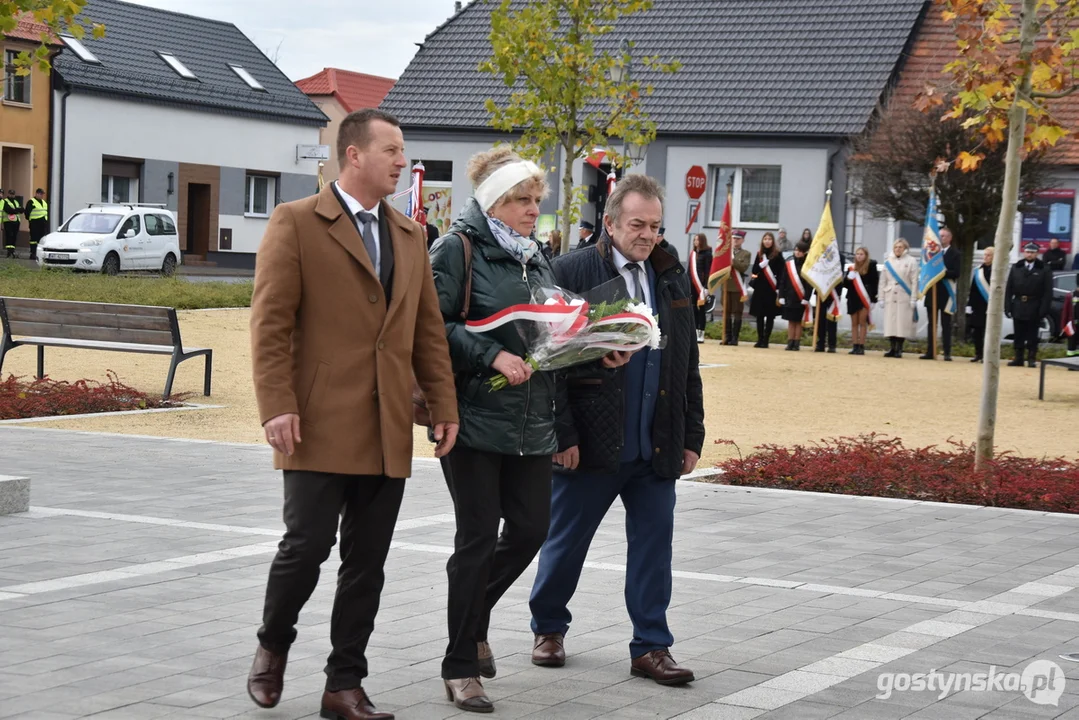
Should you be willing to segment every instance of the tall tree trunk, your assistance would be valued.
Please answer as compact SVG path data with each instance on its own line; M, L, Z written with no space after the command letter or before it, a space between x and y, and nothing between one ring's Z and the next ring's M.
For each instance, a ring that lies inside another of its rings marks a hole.
M1009 129L1002 202L994 244L996 250L992 270L986 324L983 382L975 458L975 470L980 469L993 457L999 383L1001 338L1006 280L1011 268L1009 261L1018 202L1019 181L1022 168L1020 151L1024 143L1027 112L1019 101L1029 98L1032 86L1032 56L1038 31L1036 11L1037 0L1022 0L1019 61L1024 71L1008 115Z
M563 169L562 186L562 214L561 221L562 231L561 254L569 252L571 236L571 205L573 201L573 179L572 174L575 157L573 150L576 143L575 134L571 133L567 137L567 141L563 148L565 152L565 164Z

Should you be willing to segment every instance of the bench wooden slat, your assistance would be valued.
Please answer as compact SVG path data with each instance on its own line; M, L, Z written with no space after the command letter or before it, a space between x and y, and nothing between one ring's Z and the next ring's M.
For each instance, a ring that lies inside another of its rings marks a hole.
M147 306L59 300L52 300L5 297L3 301L10 318L13 310L24 309L46 310L52 312L91 312L168 318L170 308L158 306Z
M167 314L159 317L140 315L120 314L84 311L80 312L60 311L20 308L15 310L8 309L8 319L14 323L23 322L56 325L56 324L119 329L150 330L171 333L171 323Z
M13 322L9 323L9 331L14 336L33 336L96 341L107 341L151 345L173 345L173 337L170 331L143 330L29 322Z
M175 349L173 345L151 345L135 343L129 343L106 341L95 341L46 337L26 337L15 340L17 344L37 345L86 349L94 349L155 354L171 355ZM187 351L192 352L200 350L196 348L192 348Z

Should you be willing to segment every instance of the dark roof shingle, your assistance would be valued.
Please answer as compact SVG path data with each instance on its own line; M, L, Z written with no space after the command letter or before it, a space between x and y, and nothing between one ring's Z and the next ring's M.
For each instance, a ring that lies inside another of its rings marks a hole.
M97 64L83 62L69 50L64 50L54 62L54 69L68 85L90 92L131 97L181 106L196 106L208 110L304 124L325 125L328 119L234 24L113 0L89 0L81 17L106 25L106 36L95 40L88 32L82 43L102 62ZM198 77L197 81L183 79L158 55L159 51L173 54ZM252 89L230 68L230 64L241 65L265 88L265 92Z
M623 36L635 41L634 57L657 56L664 60L679 59L684 67L674 75L649 72L638 59L633 66L633 77L654 84L656 93L645 101L648 111L661 133L775 134L839 136L862 131L892 74L928 0L833 0L820 4L794 0L657 0L650 11L623 19L615 31L599 39L598 48L614 50ZM489 38L491 3L475 0L429 36L380 107L398 117L403 125L454 129L487 128L489 116L482 104L489 97L503 103L510 93L499 77L477 71L478 64L491 55Z

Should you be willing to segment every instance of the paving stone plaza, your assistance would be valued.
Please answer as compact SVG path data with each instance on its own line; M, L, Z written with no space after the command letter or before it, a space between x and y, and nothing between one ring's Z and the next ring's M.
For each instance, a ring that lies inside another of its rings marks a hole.
M532 667L528 605L534 564L495 609L491 638L499 675L486 683L497 718L679 718L702 720L765 718L941 718L1079 718L1079 666L1057 657L1079 649L1079 522L1073 517L1032 512L746 489L687 481L679 483L671 619L674 658L695 671L697 680L684 688L666 688L629 675L630 628L622 597L625 557L624 514L617 503L596 537L572 610L575 618L566 642L569 661L562 670ZM279 479L265 447L0 427L0 475L31 478L31 511L0 517L0 718L59 720L70 718L315 718L322 692L336 560L327 561L289 657L284 699L274 710L258 710L246 696L245 681L255 647L267 570L281 532ZM372 674L365 686L378 706L406 720L469 716L445 701L438 670L445 645L445 568L454 532L452 506L436 462L416 461L399 520L370 654ZM933 672L934 690L917 691L917 674ZM976 677L991 673L995 679L982 691Z

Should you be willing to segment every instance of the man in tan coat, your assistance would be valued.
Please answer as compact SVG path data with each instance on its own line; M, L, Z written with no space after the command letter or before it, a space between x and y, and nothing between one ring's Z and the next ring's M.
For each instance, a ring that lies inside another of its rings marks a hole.
M270 570L258 648L248 682L249 695L260 707L274 707L280 700L288 649L295 639L298 614L317 584L320 564L329 556L341 517L341 564L330 629L332 649L328 659L321 717L351 720L394 717L376 710L360 685L368 673L365 652L379 604L383 571L412 458L412 374L427 397L438 457L452 449L457 431L456 395L445 333L422 229L382 199L393 191L406 164L402 132L393 116L369 109L350 114L341 124L338 137L340 179L313 196L275 208L257 255L251 322L253 375L260 417L278 469L284 470L284 536Z
M731 271L725 281L724 291L726 295L726 301L724 317L724 345L737 345L743 320L744 304L744 298L743 293L746 289L745 274L749 267L752 259L750 253L742 247L746 234L744 230L736 229L731 232L733 245Z

